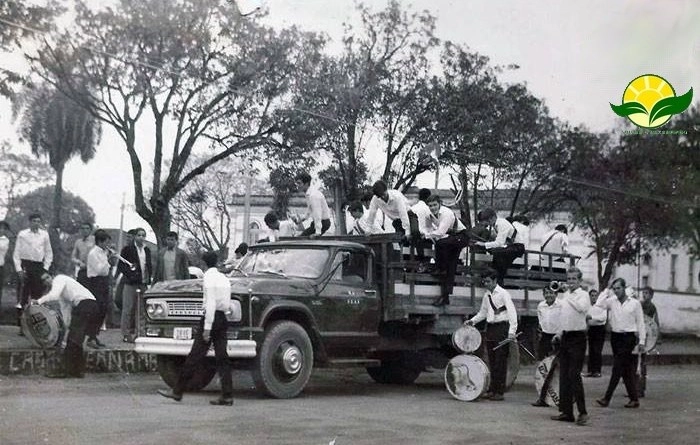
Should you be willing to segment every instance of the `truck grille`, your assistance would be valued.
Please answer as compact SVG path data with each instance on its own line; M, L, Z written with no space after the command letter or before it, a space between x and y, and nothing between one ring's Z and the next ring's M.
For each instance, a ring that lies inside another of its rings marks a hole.
M168 314L171 316L201 316L204 312L201 301L168 301Z

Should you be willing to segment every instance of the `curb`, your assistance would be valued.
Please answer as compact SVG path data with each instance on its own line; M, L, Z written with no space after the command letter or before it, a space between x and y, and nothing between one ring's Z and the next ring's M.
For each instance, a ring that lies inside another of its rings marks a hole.
M156 356L149 354L139 354L130 349L104 349L100 350L85 350L87 373L142 373L155 372L157 368ZM37 349L12 349L8 350L0 350L0 375L41 375L56 370L61 362L61 353L54 349L45 351Z

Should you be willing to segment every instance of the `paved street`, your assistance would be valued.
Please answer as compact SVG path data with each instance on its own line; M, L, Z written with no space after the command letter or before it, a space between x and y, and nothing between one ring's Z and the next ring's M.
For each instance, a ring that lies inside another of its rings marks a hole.
M260 397L252 388L252 382L246 373L236 373L236 401L233 408L209 406L208 400L217 396L218 385L214 382L205 392L189 395L180 403L161 398L154 392L163 386L156 374L94 374L82 380L55 380L37 376L0 376L0 445L35 443L84 445L135 444L328 444L335 439L335 444L551 444L558 443L579 444L624 443L647 444L672 443L676 445L697 443L700 387L700 366L694 365L652 366L648 395L638 410L621 408L626 401L622 384L609 409L594 407L592 401L602 393L608 378L585 380L591 423L584 427L551 421L548 417L556 412L553 408L533 408L529 404L535 396L531 378L533 367L523 368L514 389L506 395L506 402L457 402L445 391L440 374L423 374L416 385L404 387L374 384L362 370L317 371L302 397L291 400L277 400Z

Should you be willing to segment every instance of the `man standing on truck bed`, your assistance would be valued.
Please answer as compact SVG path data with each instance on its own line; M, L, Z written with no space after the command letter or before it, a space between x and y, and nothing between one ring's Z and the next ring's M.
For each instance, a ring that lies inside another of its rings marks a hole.
M203 277L203 301L204 315L200 322L200 329L195 330L195 338L190 352L184 364L175 386L172 390L158 390L158 394L176 401L181 401L185 387L205 358L211 344L214 343L216 366L222 386L222 396L209 402L213 405L222 405L229 406L233 405L231 367L227 353L227 321L226 314L230 309L231 284L227 277L216 269L218 258L216 252L208 251L203 256L203 260L208 268Z
M466 322L467 325L473 325L485 319L487 323L486 334L486 344L491 375L490 387L482 397L495 401L503 401L507 374L507 364L509 352L508 345L497 347L499 343L507 339L514 341L517 328L517 313L509 293L497 284L497 272L491 268L487 268L483 276L483 285L487 290L483 298L479 312Z
M311 176L306 172L301 172L296 175L295 181L298 189L305 194L307 205L307 213L302 220L311 217L312 221L309 227L302 232L300 236L306 236L315 237L323 235L331 226L331 221L330 210L325 197L319 189L315 187L311 187Z

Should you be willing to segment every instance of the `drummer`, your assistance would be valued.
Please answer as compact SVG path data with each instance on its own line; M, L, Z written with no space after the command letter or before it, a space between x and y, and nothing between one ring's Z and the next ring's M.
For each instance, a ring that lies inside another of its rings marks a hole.
M537 312L540 331L540 336L537 351L537 360L541 361L552 352L552 340L558 331L558 320L560 316L561 304L556 299L557 293L549 285L543 289L544 300L539 303L537 307ZM536 401L531 406L544 407L548 406L545 400L550 383L546 378L544 384Z
M649 317L659 326L658 310L652 301L654 293L653 288L647 286L642 289L642 302L641 302L643 314L648 317ZM641 360L638 397L642 398L645 397L646 384L647 378L647 368L646 364L647 352L641 354ZM659 343L657 339L657 344Z
M69 377L80 378L84 377L85 359L83 353L83 344L88 329L93 325L98 313L98 306L95 298L88 289L69 276L59 274L53 277L45 270L41 276L41 280L48 292L38 300L32 300L32 304L41 304L56 300L59 304L64 323L70 326L66 346L63 353L63 372L49 376L62 378Z
M491 378L489 390L481 397L495 401L504 401L504 396L509 350L509 346L497 348L498 344L507 339L514 341L516 337L517 323L517 314L510 295L507 291L497 284L497 271L491 268L487 268L484 273L482 281L483 285L487 290L483 298L479 312L464 323L471 326L485 319L487 323L486 336L486 344L489 360Z

